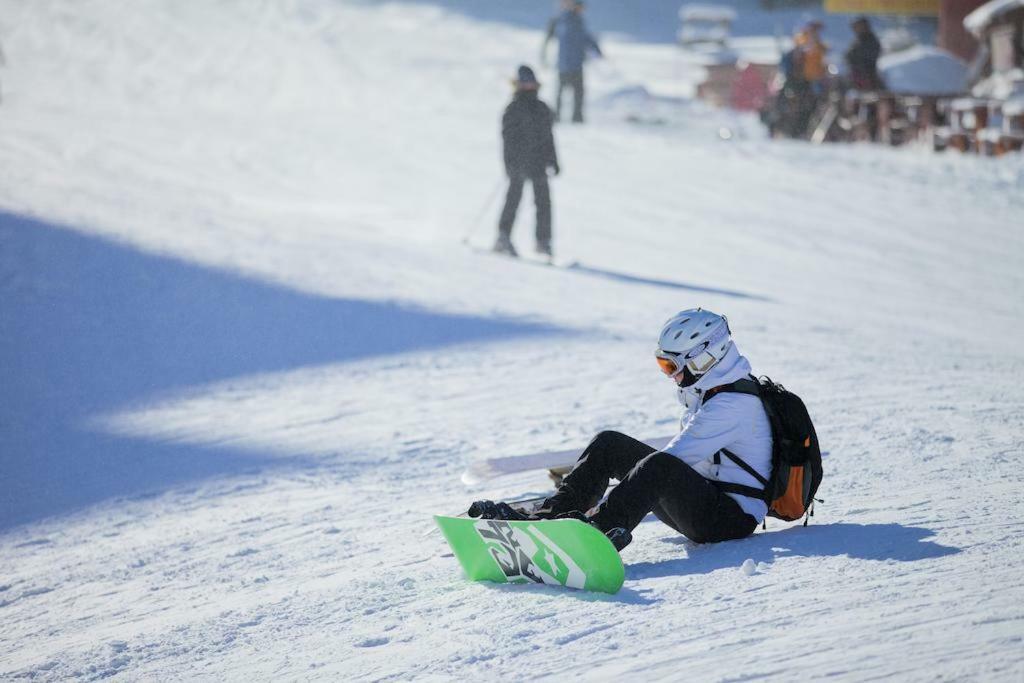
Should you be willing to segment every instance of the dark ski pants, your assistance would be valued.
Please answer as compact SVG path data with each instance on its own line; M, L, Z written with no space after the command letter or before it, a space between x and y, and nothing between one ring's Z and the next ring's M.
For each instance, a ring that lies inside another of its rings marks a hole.
M605 431L598 434L585 449L571 473L565 477L558 493L546 503L559 512L575 509L585 512L594 506L605 493L611 476L620 481L591 519L603 532L619 526L633 530L650 511L663 522L695 542L704 543L743 538L752 534L758 521L743 511L735 501L681 460L619 432Z
M510 238L511 232L522 195L525 182L529 180L532 184L536 211L536 240L538 245L549 246L551 239L551 207L550 192L547 175L544 171L539 174L528 176L524 174L515 173L510 176L508 189L504 206L499 223L499 236L506 239Z
M556 103L556 119L561 120L563 92L567 87L573 89L573 108L572 121L578 123L583 122L584 83L583 70L581 69L576 71L560 72Z

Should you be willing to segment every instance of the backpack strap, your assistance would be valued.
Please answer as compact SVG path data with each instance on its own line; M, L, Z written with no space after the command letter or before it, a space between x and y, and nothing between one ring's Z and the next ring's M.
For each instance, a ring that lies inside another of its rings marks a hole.
M724 492L736 494L763 500L769 483L765 478L739 456L724 448L714 454L714 465L721 465L721 456L724 455L765 487L761 489L736 483L715 481L713 483ZM716 387L714 392L706 396L704 400L708 400L718 393L742 393L756 396L760 398L760 385L755 378L751 377L738 380L732 383Z
M740 393L752 395L760 397L760 385L754 377L744 378L731 383L714 387L704 393L702 400L702 405L719 393Z
M769 482L759 473L741 458L727 449L722 448L714 457L714 461L716 465L720 464L720 454L723 454L731 460L738 466L762 484L766 488Z
M761 393L761 385L753 376L741 379L727 385L723 385L720 389L721 392L732 393L741 393L748 394L760 397Z
M761 384L752 376L748 379L741 379L729 384L716 387L715 392L707 396L705 400L709 399L718 393L740 393L749 394L761 397ZM787 449L791 446L792 440L784 437L779 429L778 448ZM766 401L762 400L762 404L770 422L774 424L777 419L770 406ZM773 426L772 432L773 438L773 450L776 446L774 443L776 436L776 430Z
M720 490L726 493L732 493L764 501L765 499L765 494L764 490L730 482L723 482L715 480L708 480Z
M769 482L753 468L740 457L724 448L714 454L713 459L715 465L720 465L723 454L738 466L761 483L764 488L761 489L731 482L724 482L716 480L711 480L714 485L724 492L736 494L758 499L764 500L767 487Z

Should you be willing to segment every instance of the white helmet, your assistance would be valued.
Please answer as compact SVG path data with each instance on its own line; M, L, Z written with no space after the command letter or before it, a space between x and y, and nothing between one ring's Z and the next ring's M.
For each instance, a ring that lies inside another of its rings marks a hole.
M711 369L725 356L732 344L727 318L700 308L681 311L668 320L662 328L656 353L657 361L663 372L682 386L690 386Z

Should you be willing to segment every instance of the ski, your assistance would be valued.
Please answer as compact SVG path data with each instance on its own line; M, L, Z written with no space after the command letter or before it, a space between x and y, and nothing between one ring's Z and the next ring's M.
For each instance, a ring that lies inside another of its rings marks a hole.
M575 464L583 448L576 448L559 451L545 451L527 454L488 458L471 462L460 477L465 485L475 485L494 478L511 474L536 470L547 470L557 486L561 479ZM671 436L657 437L643 440L654 448L659 449L670 443Z
M470 244L466 244L474 253L488 255L497 258L501 258L525 264L567 269L572 269L579 266L579 262L575 260L564 259L552 256L530 252L525 252L514 255L505 252L501 252Z

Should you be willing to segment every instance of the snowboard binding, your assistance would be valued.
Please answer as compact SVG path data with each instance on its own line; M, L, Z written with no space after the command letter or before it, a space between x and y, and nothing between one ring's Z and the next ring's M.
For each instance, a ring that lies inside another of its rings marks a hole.
M471 504L467 513L469 517L490 520L515 521L574 519L598 528L586 514L578 510L571 510L552 516L537 514L531 514L520 508L515 508L507 503L488 500L475 501ZM632 542L631 532L623 527L617 527L606 531L602 532L612 543L616 550L620 551Z

